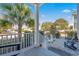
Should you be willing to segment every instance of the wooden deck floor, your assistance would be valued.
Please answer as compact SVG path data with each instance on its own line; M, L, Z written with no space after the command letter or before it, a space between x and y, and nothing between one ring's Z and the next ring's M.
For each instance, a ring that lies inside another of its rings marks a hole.
M41 48L33 48L23 52L18 55L19 56L59 56L59 55L55 53L50 51L50 50L43 48L39 47Z

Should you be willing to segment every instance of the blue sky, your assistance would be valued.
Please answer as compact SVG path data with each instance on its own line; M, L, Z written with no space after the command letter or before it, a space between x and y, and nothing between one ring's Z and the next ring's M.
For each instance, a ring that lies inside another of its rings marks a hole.
M71 25L72 21L72 14L71 16L72 12L72 11L76 11L77 9L77 5L74 3L48 3L41 5L39 9L39 20L40 24L44 22L48 22L46 21L51 22L53 22L57 20L59 18L63 18L69 22ZM29 7L31 8L33 13L34 13L34 7L32 6Z

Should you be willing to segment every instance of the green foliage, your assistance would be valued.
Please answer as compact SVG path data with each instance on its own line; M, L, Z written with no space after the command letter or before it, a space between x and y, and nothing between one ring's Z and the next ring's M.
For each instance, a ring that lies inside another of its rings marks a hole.
M11 4L13 3L9 4L2 4L1 7L2 11L3 9L4 14L3 15L5 18L6 19L13 23L13 24L17 24L18 26L18 35L19 41L21 41L21 37L22 33L21 35L22 30L22 26L27 20L28 19L29 19L31 15L31 11L29 7L25 4L23 3L17 3Z
M11 4L13 3L9 4L3 4L2 3L1 8L5 13L3 15L5 18L14 24L17 24L18 26L18 33L21 33L21 31L23 23L24 23L28 20L26 19L29 19L31 15L31 10L30 9L26 4L22 3L17 3Z
M78 42L78 40L77 33L73 31L72 31L68 33L68 38L69 38L77 42Z
M42 31L49 31L51 26L53 23L49 22L44 22L41 27Z
M48 35L49 34L55 35L56 31L56 28L54 24L50 22L44 22L41 27L42 31L49 31Z
M33 30L34 30L34 26L35 24L34 19L31 19L31 18L27 20L26 25L27 25Z
M7 20L2 20L4 19L1 20L0 18L0 26L4 26L11 25L13 24L11 23Z
M70 26L69 29L72 30L73 30L73 26Z
M52 35L56 35L55 34L57 31L56 27L53 23L50 28L50 32Z
M14 23L19 24L20 21L21 23L21 24L25 22L29 17L31 15L31 11L27 5L22 3L17 4L19 3L11 4L13 3L9 4L2 4L1 6L2 8L1 9L6 13L2 15L6 18L10 18L8 20Z
M0 19L0 26L1 30L0 28L0 33L4 32L8 29L12 27L12 23L9 22L9 21L2 19Z
M65 19L61 18L59 19L57 19L54 24L55 24L57 29L61 30L64 29L68 29L68 23Z
M73 38L75 33L74 31L70 31L68 34L68 36L69 38Z
M59 38L60 37L60 33L58 32L55 33L56 38Z

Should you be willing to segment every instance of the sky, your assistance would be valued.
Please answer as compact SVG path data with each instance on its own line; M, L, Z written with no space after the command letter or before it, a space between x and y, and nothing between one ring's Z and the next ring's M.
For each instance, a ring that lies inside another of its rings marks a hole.
M72 24L73 23L72 18L72 11L76 11L77 9L77 5L74 3L47 3L43 4L40 4L39 11L39 22L40 24L44 22L55 22L57 19L62 18L63 18L69 22L69 24ZM34 6L32 4L30 7L32 11L33 14L34 12Z
M40 26L43 22L55 22L57 19L62 18L63 18L69 22L69 24L73 24L72 15L72 11L76 11L77 9L77 5L74 3L43 3L45 4L40 4L39 11L39 22ZM35 12L33 4L28 4L28 5L34 15L34 13ZM0 14L2 12L1 10ZM34 17L34 16L33 15L33 17Z

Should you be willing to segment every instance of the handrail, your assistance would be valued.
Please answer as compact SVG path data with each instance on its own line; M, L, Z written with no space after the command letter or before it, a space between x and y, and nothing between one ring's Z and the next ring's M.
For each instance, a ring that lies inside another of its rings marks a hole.
M0 38L0 55L12 52L13 51L20 50L26 48L30 48L28 47L34 46L34 34L32 33L22 33L21 39L21 43L20 41L19 43L18 34L12 35L4 35L0 36L3 38ZM9 36L11 37L8 37Z
M0 44L0 48L2 48L12 46L16 46L21 44L19 43L11 43L13 44L1 45Z
M20 43L13 43L15 44L10 44L4 45L0 45L0 48L10 47L13 46L17 46L17 50L20 50Z
M2 37L3 40L1 42L3 42L2 45L0 45L2 47L0 48L0 52L2 52L0 55L4 54L11 53L12 55L14 55L14 53L16 54L16 52L15 52L17 50L18 51L18 50L23 50L24 49L27 50L28 48L34 47L36 45L34 44L35 40L34 40L34 33L22 33L21 42L19 42L18 37L16 35L13 38L11 37L11 39L7 37L8 35L4 38ZM41 33L39 33L39 44L42 44L42 46L43 48L47 48L48 45L48 38L43 35ZM5 39L7 43L9 41L9 43L6 44L4 44ZM10 51L8 52L8 50L7 49L9 49ZM14 52L13 54L11 52ZM11 47L9 48L9 47ZM19 52L19 53L21 53ZM12 35L11 36L12 36ZM13 44L12 43L13 43ZM9 55L10 55L10 54Z

